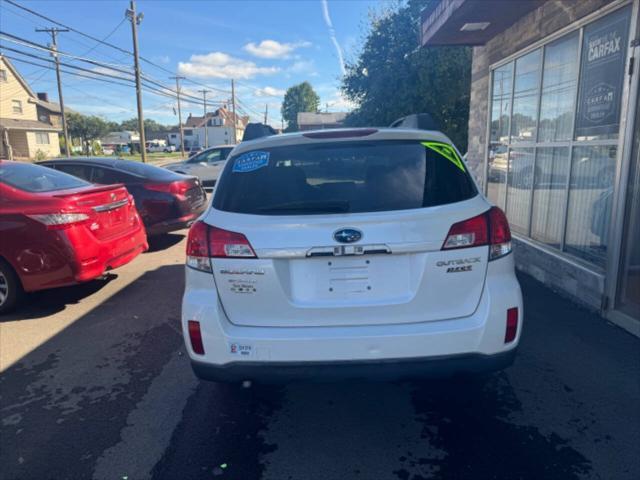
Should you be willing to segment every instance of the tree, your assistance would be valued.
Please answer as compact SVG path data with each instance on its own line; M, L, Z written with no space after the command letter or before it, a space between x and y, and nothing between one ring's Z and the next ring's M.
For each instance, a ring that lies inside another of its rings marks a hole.
M360 126L387 126L400 117L414 113L429 113L462 152L466 151L470 93L471 67L471 50L467 47L419 47L420 14L426 3L420 0L410 0L397 7L372 17L370 27L358 58L347 65L347 72L342 81L342 90L345 96L359 106L346 118L347 125Z
M297 116L298 112L317 112L320 104L320 98L309 83L305 81L288 89L285 94L281 109L282 116L287 123L286 132L298 131Z
M147 139L161 138L171 131L173 127L161 124L152 119L145 119L144 124L145 132ZM122 121L117 129L125 131L133 131L137 132L139 130L138 125L138 118L132 118L127 120Z
M109 132L109 125L102 118L95 116L87 116L74 112L69 112L66 117L69 134L72 138L80 138L82 142L83 150L85 154L89 155L89 145L92 141L100 138Z

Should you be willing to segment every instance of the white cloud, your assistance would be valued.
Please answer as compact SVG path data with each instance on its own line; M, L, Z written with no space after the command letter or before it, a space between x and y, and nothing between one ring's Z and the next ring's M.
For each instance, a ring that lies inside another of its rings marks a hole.
M257 44L253 42L247 44L242 48L249 53L257 57L269 59L283 59L288 58L292 52L298 48L307 47L311 46L311 42L283 43L273 40L266 39Z
M350 111L356 108L356 105L350 101L342 95L341 91L337 90L333 94L321 104L322 107L325 103L329 108L329 110L334 111Z
M335 31L331 19L327 0L321 0L324 21L329 31L329 35L331 40L335 47L339 63L340 69L343 76L346 72L343 51L337 39Z
M257 88L254 92L255 97L283 97L286 92L285 90L267 86L263 88Z
M296 60L287 70L291 73L312 76L317 76L318 74L315 68L315 64L314 64L313 60Z
M232 78L241 79L249 79L259 75L268 75L276 73L280 70L278 67L260 67L253 62L231 57L230 55L220 52L212 52L204 55L192 55L189 62L179 62L178 66L178 70L182 75L204 78L217 78L228 79Z

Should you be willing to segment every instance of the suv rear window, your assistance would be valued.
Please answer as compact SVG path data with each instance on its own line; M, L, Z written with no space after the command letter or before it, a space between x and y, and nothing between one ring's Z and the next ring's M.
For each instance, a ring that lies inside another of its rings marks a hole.
M91 184L74 176L42 166L25 163L6 163L0 162L0 181L18 189L29 192L45 192L77 188L91 185Z
M402 210L449 204L474 197L478 192L457 153L453 160L418 141L358 141L360 142L321 143L270 148L243 153L230 158L220 179L213 202L214 208L224 211L249 214L278 215L348 213Z

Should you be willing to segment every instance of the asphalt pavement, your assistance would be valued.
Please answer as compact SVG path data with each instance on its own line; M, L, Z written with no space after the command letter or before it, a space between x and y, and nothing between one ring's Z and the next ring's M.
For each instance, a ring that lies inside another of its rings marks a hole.
M0 479L236 479L240 480L387 479L570 479L636 480L640 478L640 340L555 294L528 276L520 276L525 298L525 327L518 357L511 368L484 378L395 383L338 383L240 387L198 382L190 371L180 332L180 301L183 285L184 231L154 240L152 250L103 279L80 286L30 294L24 309L0 319Z

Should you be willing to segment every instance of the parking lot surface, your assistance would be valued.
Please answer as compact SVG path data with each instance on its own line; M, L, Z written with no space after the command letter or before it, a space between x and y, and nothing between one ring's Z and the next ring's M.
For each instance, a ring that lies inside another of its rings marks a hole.
M0 475L2 479L265 479L562 479L640 479L640 340L554 294L529 277L520 277L525 297L525 329L516 363L507 370L485 378L393 383L298 384L244 388L198 382L190 371L180 332L180 302L183 286L184 233L180 232L153 241L152 250L104 279L83 285L29 295L26 307L0 320L0 420Z

